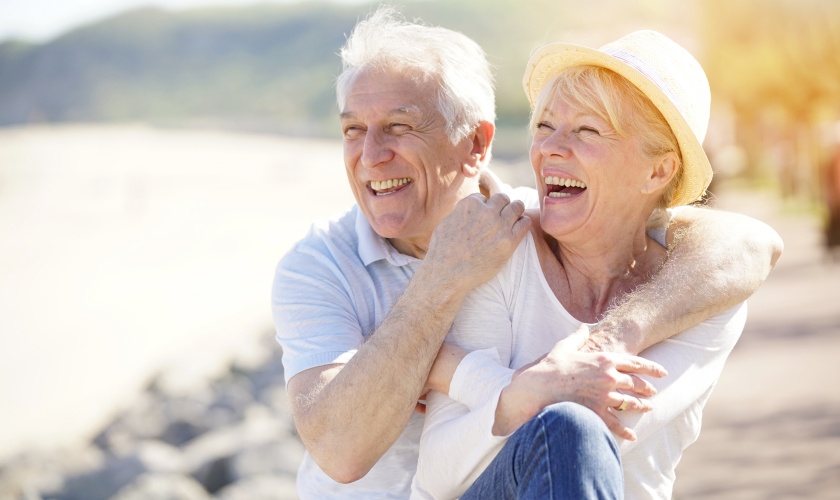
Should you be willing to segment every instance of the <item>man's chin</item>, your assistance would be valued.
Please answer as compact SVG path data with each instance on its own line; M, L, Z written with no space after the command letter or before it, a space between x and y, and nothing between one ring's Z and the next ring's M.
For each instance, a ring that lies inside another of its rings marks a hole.
M389 214L388 215L376 217L375 219L368 218L371 226L377 234L386 239L399 239L406 238L409 232L406 227L404 214Z

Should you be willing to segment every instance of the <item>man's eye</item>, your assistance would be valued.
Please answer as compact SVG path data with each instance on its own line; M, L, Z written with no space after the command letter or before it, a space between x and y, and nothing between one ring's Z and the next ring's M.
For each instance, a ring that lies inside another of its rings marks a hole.
M356 138L362 135L363 131L362 131L361 127L355 126L348 126L343 128L343 133L344 137L349 139Z
M394 133L401 133L409 131L410 129L409 125L401 123L393 123L389 125L389 127L390 131Z

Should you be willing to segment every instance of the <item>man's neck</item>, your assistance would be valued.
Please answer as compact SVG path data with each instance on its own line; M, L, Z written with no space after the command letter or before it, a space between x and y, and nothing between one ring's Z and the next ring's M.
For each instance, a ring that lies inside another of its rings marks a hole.
M395 249L402 254L414 257L418 259L423 259L427 252L431 238L424 238L412 239L414 238L402 239L392 238L388 240Z

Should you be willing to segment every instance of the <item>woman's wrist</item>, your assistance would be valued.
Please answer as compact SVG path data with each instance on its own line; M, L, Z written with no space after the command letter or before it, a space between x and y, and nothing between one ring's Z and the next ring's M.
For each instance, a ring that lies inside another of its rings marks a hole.
M447 343L443 343L429 373L427 388L448 395L450 390L451 381L458 366L468 352L452 344Z

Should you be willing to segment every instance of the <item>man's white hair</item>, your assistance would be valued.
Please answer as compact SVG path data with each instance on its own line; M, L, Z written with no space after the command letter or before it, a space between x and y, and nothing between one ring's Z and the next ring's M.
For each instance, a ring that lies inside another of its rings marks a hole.
M437 85L436 105L446 121L446 132L454 145L467 136L482 121L495 122L495 101L492 74L484 52L478 44L463 34L440 27L434 27L408 22L391 6L382 6L366 19L359 22L341 50L343 69L336 82L336 94L339 108L343 109L348 88L356 74L364 69L403 73L411 77L433 80Z

